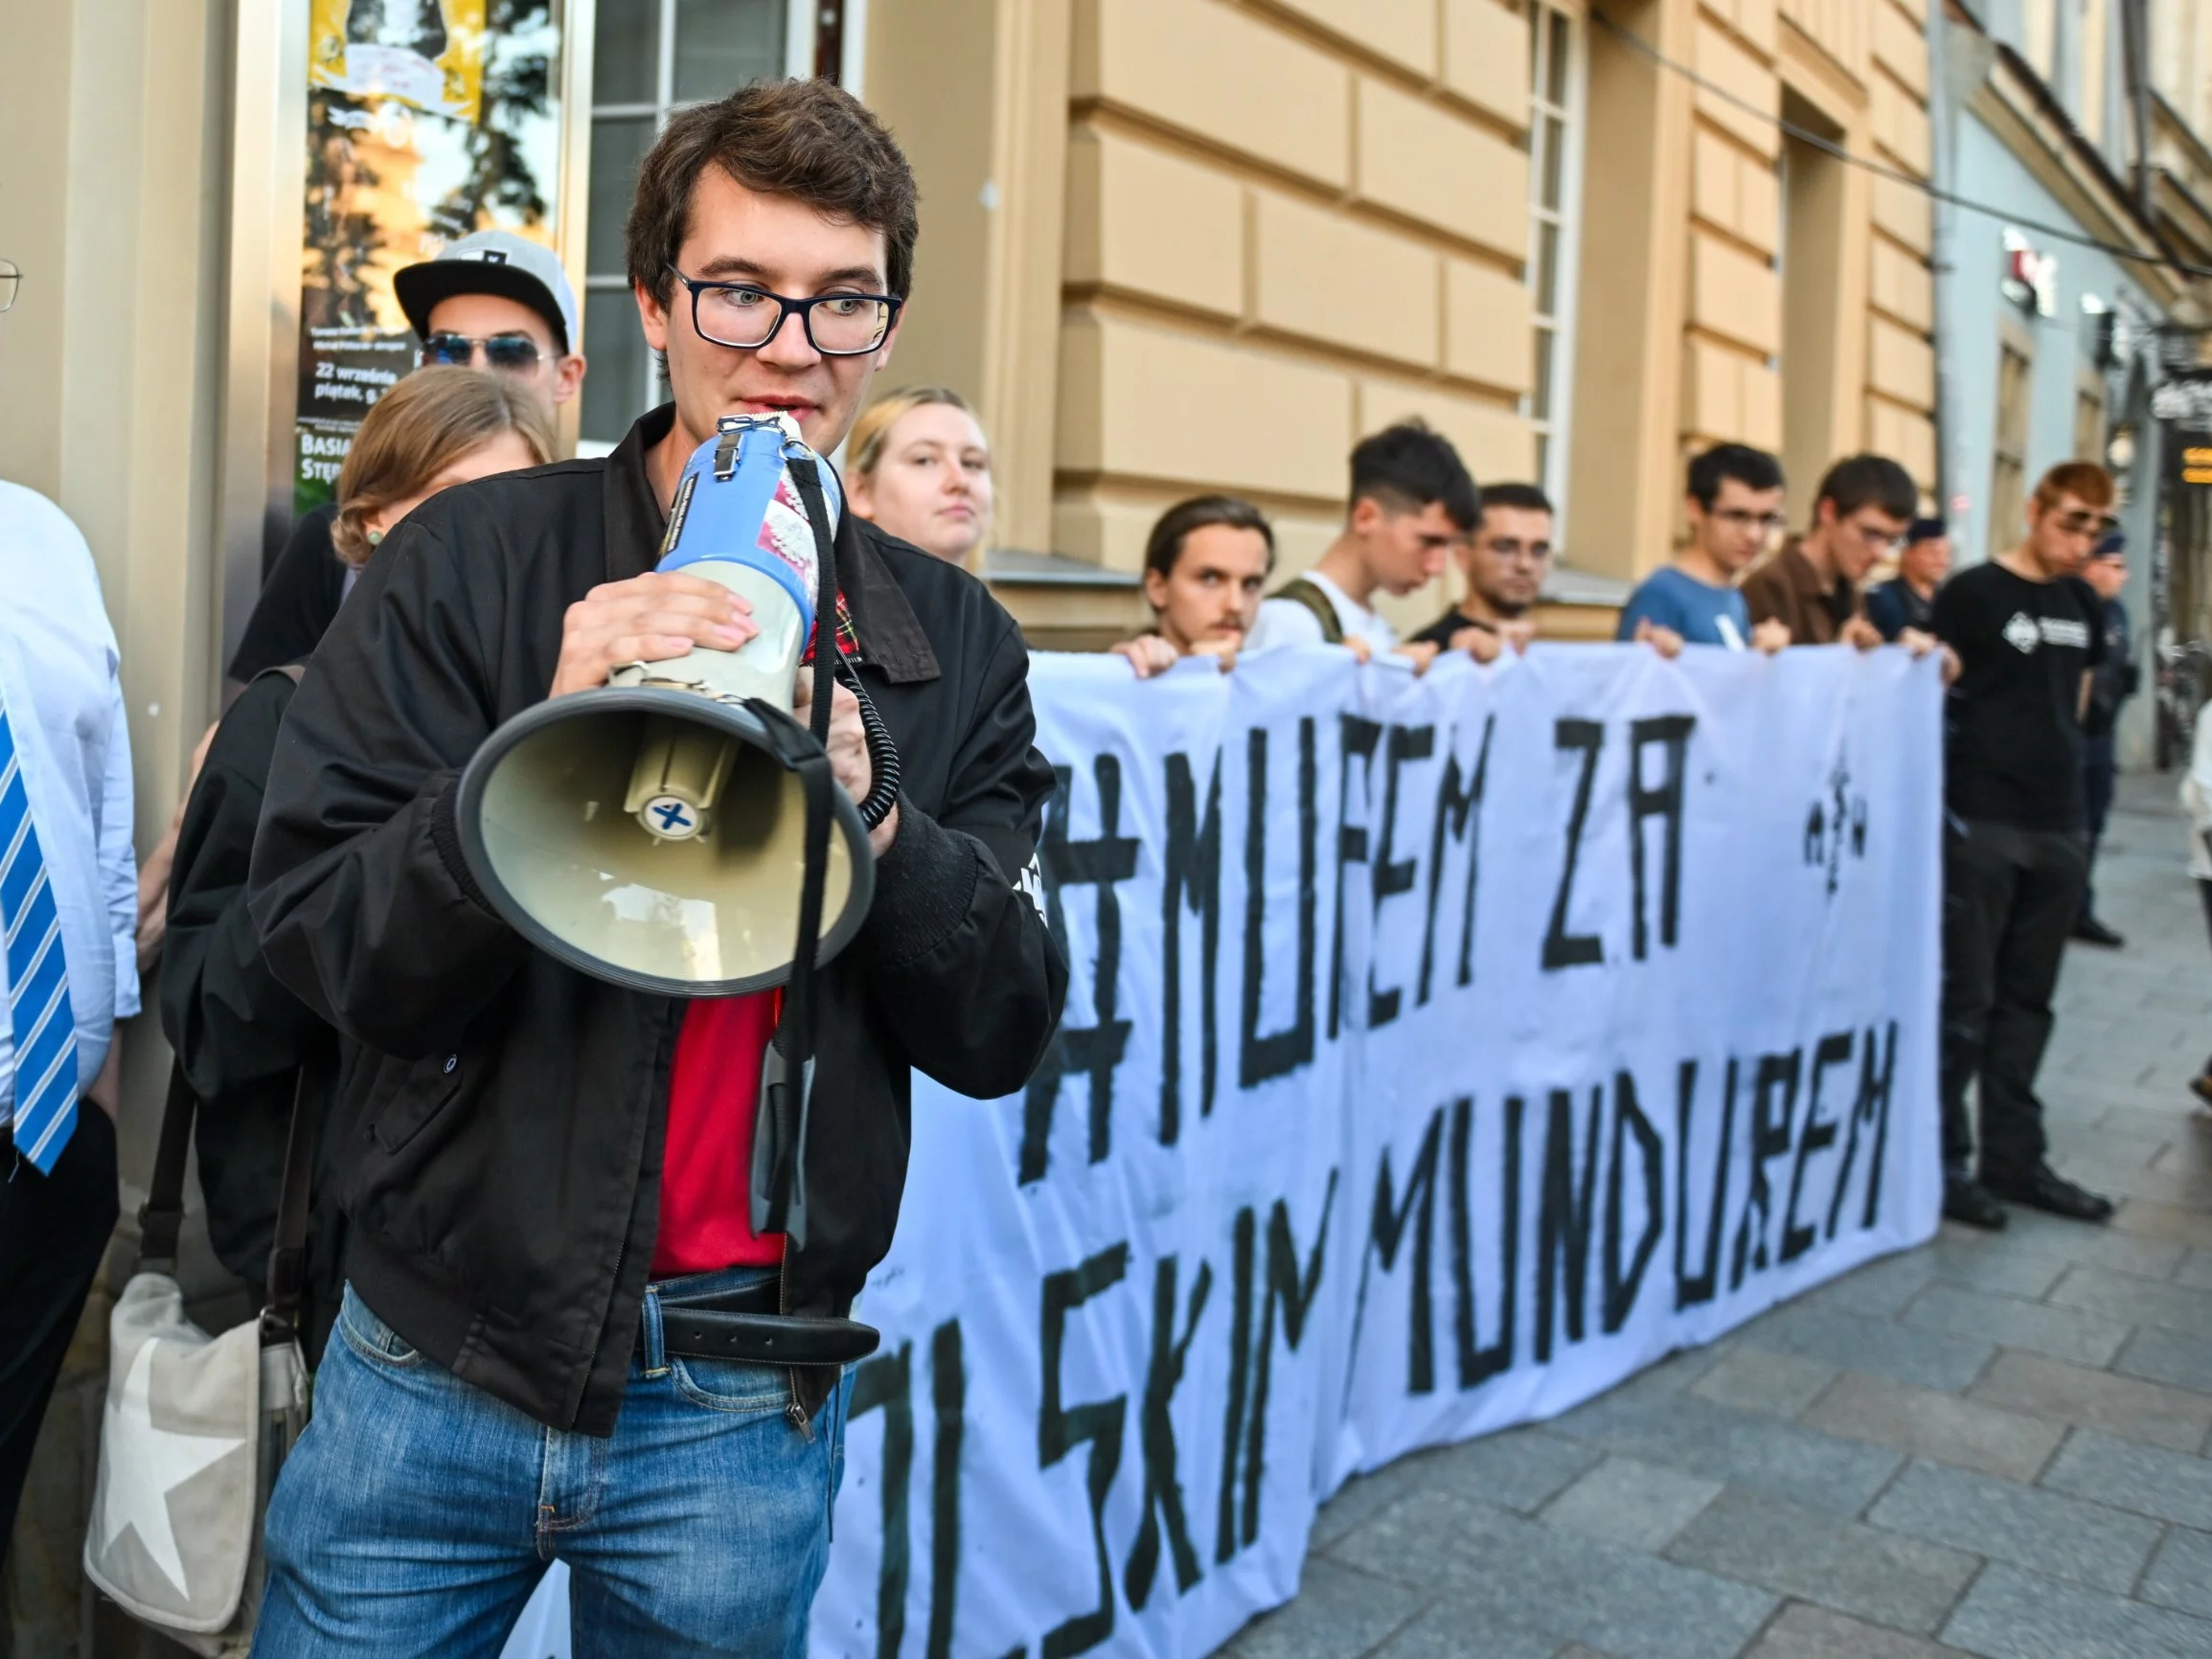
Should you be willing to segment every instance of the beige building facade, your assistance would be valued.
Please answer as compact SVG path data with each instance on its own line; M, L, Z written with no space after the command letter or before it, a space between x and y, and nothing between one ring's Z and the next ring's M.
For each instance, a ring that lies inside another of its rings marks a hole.
M1782 453L1802 500L1827 461L1865 446L1891 453L1934 488L1929 207L1918 191L1785 134L1785 122L1912 180L1930 167L1925 15L1899 0L1649 0L1599 24L1574 0L1016 0L905 10L876 0L870 17L867 92L916 153L928 197L916 306L895 375L974 389L1000 452L1000 548L985 568L1039 640L1091 643L1140 619L1133 582L1151 519L1181 494L1220 488L1247 494L1277 517L1287 568L1317 557L1342 515L1346 452L1360 434L1415 414L1454 439L1480 480L1535 479L1562 504L1567 562L1566 589L1600 597L1663 561L1677 531L1684 456L1717 440L1748 442ZM946 99L956 76L988 64L990 99ZM1442 604L1441 589L1399 603L1408 621Z

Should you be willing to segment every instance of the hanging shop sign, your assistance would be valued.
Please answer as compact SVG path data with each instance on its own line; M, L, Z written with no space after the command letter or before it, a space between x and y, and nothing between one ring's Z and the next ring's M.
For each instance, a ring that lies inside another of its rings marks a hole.
M2041 253L2020 233L2007 226L2002 233L2005 261L2001 290L2008 299L2040 316L2050 317L2056 314L2057 262L2055 256Z

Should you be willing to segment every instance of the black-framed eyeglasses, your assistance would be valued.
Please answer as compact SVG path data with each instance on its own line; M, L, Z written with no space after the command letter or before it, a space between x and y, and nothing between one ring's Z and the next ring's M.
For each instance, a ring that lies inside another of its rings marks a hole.
M0 258L0 314L8 311L15 302L20 288L21 269L11 261Z
M787 317L797 314L812 350L825 356L865 355L878 350L884 343L903 303L899 297L881 294L835 293L802 299L778 295L750 283L693 280L671 264L670 273L690 291L695 330L712 343L741 350L759 350L771 342Z
M525 333L501 333L487 337L473 337L445 330L426 337L420 358L424 366L475 367L477 352L481 349L486 367L506 374L526 375L535 372L541 360L538 346Z

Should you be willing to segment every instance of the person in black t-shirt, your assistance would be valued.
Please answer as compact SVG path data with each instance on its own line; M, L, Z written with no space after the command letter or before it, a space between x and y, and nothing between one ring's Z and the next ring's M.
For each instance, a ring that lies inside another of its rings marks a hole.
M2071 579L2111 523L2112 482L2092 463L2068 463L2045 474L2027 508L2027 538L1998 558L1957 574L1936 594L1931 625L1963 666L1947 700L1945 880L1940 1079L1946 1173L1944 1213L1954 1220L1995 1230L2007 1221L2000 1198L2083 1220L2105 1220L2114 1206L2052 1171L2034 1081L2052 1025L2051 995L2087 877L2082 718L2087 673L2099 660L2100 635L2083 585ZM1978 1082L1981 1137L1978 1180L1966 1093Z
M1479 662L1494 661L1502 649L1523 650L1537 630L1529 613L1539 598L1551 565L1554 508L1539 488L1530 484L1503 484L1483 489L1481 519L1471 534L1458 544L1455 556L1467 582L1465 597L1443 616L1412 637L1412 642L1432 644L1440 649L1466 648Z

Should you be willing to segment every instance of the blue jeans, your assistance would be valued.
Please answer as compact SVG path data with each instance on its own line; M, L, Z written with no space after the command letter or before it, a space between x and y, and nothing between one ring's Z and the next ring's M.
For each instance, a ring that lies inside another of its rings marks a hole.
M549 1561L569 1564L574 1650L581 1659L709 1654L804 1659L809 1608L826 1568L850 1377L804 1432L787 1420L788 1379L783 1369L666 1355L660 1349L659 1299L755 1283L766 1269L733 1269L648 1286L645 1358L633 1361L615 1433L604 1439L548 1428L419 1354L349 1288L315 1382L312 1419L283 1470L267 1516L268 1584L253 1649L256 1659L331 1655L495 1657Z

